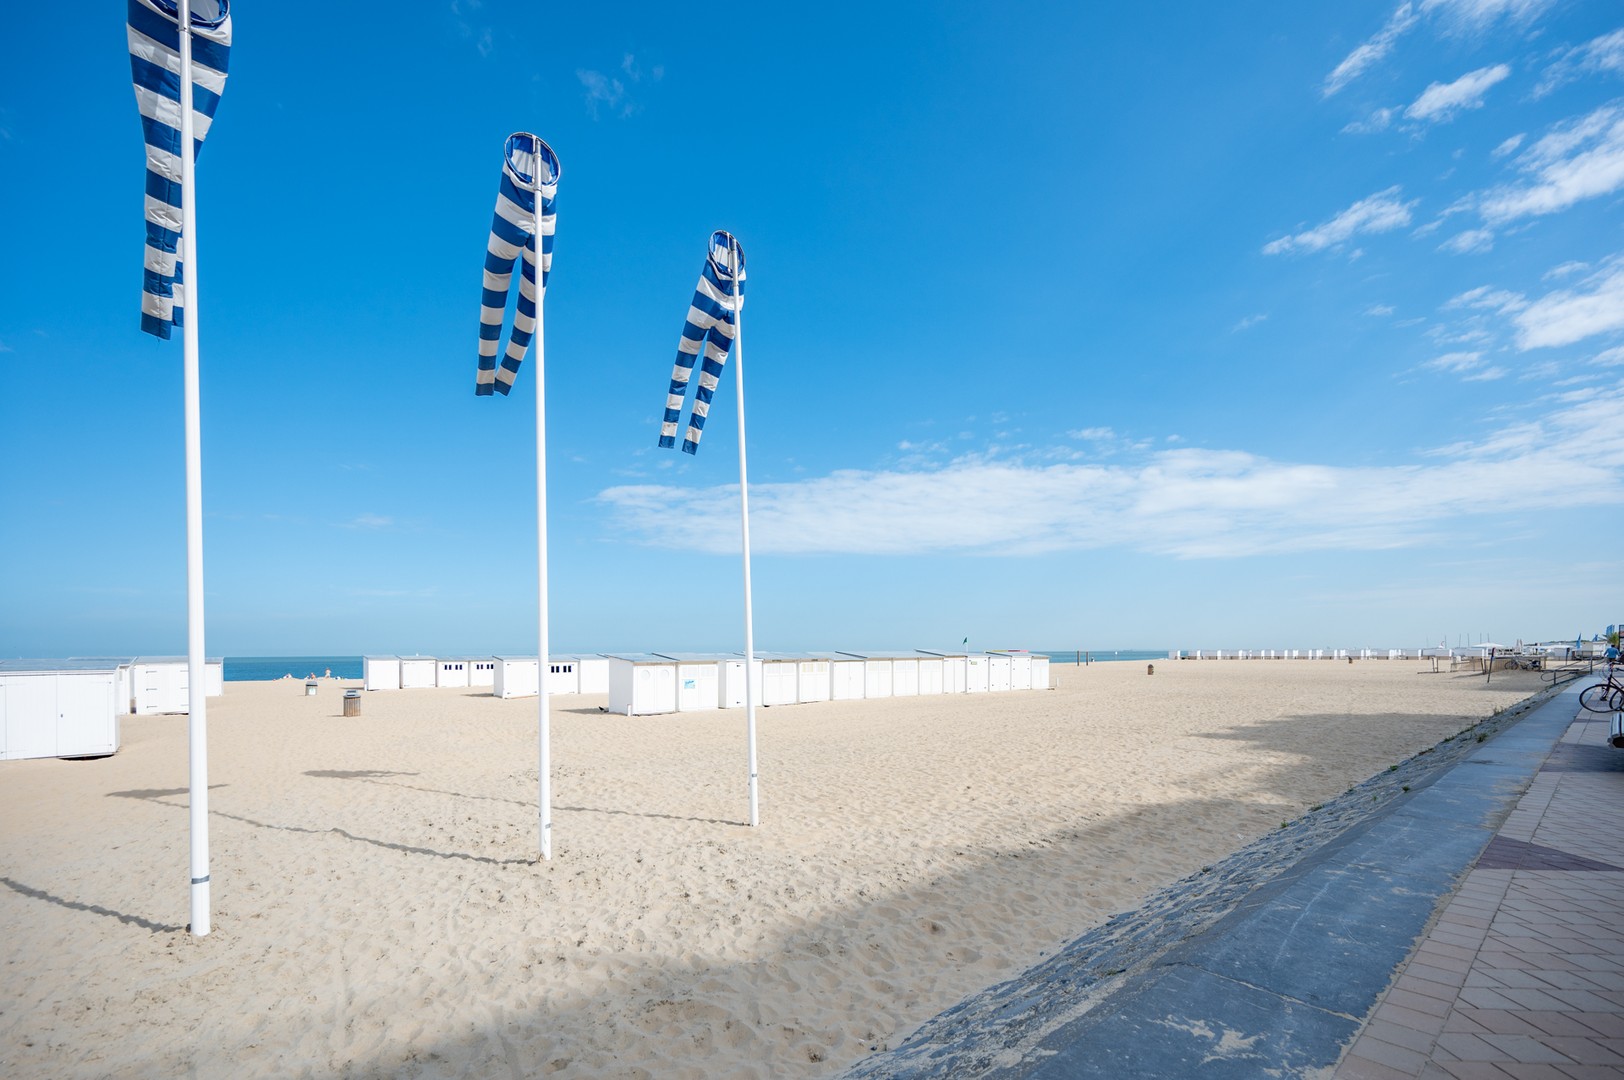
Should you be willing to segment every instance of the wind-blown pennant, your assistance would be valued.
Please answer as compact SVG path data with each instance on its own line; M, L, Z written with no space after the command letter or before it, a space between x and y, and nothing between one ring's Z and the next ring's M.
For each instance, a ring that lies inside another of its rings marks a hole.
M745 276L743 249L730 233L718 230L712 235L706 261L696 287L679 344L659 439L659 447L675 447L681 414L694 364L703 351L699 382L682 446L684 453L696 454L713 396L735 336L738 314L742 307Z
M506 139L502 173L484 265L483 288L476 395L508 394L535 333L537 306L543 302L552 260L555 225L554 203L561 169L556 154L542 139L529 133L517 132ZM502 335L515 260L523 253L520 289L515 319L499 369L495 360ZM540 289L536 281L538 223L536 213L538 195L540 199Z
M178 6L170 0L127 0L127 31L133 83L142 122L147 162L145 207L146 235L141 323L143 331L168 340L172 326L183 326L183 270L176 252L182 229L180 75ZM193 0L190 7L194 129L194 162L209 131L225 86L232 35L228 0Z

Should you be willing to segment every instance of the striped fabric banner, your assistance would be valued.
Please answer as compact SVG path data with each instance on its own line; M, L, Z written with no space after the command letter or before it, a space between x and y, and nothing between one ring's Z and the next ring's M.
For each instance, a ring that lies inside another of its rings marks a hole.
M177 5L169 0L127 0L127 32L133 83L142 122L147 162L145 204L146 236L141 324L143 331L168 340L173 326L183 326L182 270L177 253L181 229L180 65ZM194 163L208 133L225 85L231 41L231 24L228 0L191 0L194 137Z
M538 304L543 302L552 260L555 225L555 199L561 170L557 156L548 144L531 133L519 132L509 136L505 143L503 169L488 245L484 269L476 396L508 395L534 335ZM500 366L496 364L515 261L522 252L523 258L520 290L513 327ZM536 199L541 199L540 234L541 282L539 292L536 283L537 242Z
M712 234L707 259L694 294L678 348L659 439L659 447L674 447L684 401L696 359L703 353L699 383L682 446L684 452L695 455L713 397L735 336L737 314L742 306L745 277L743 249L730 233L718 230Z

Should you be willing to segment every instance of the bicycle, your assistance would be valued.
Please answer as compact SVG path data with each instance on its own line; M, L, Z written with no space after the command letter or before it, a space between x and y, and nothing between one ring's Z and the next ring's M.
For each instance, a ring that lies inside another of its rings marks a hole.
M1580 694L1581 707L1592 712L1624 712L1624 680L1620 680L1616 674L1617 665L1609 663L1606 680L1589 687Z

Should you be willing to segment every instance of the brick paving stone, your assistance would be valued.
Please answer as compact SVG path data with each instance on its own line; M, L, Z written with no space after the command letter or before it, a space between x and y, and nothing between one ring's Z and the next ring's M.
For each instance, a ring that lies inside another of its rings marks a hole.
M1416 1074L1412 1072L1398 1069L1366 1059L1355 1053L1350 1053L1343 1061L1336 1074L1340 1080L1415 1080Z
M1608 1065L1616 1068L1624 1064L1624 1055L1617 1053L1605 1046L1603 1040L1566 1036L1547 1036L1542 1040L1545 1044L1574 1062L1587 1065Z

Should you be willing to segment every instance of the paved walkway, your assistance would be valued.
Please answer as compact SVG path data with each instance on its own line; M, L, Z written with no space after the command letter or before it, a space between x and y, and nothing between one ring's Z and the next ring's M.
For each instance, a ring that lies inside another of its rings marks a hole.
M1624 751L1608 746L1609 722L1581 712L1537 773L1531 785L1385 995L1334 1074L1336 1080L1533 1080L1585 1080L1624 1077Z
M1609 746L1609 718L1580 711L1577 693L1588 679L1549 699L1451 765L1406 785L1390 809L1358 822L1255 889L1226 913L1141 963L1118 964L1125 944L1092 934L1030 972L951 1009L896 1049L858 1063L849 1077L1014 1080L1293 1077L1344 1080L1578 1080L1624 1076L1624 750Z

